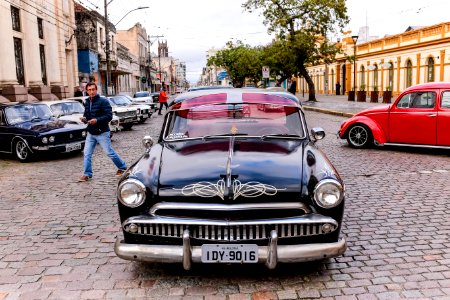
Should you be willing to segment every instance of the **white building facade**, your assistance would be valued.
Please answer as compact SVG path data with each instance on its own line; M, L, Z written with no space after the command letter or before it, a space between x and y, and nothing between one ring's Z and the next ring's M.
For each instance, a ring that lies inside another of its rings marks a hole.
M24 101L38 99L46 99L63 98L73 95L74 89L77 84L77 59L76 42L73 36L75 28L74 7L73 0L0 0L0 39L2 43L0 54L2 61L0 65L0 88L1 92L0 101Z

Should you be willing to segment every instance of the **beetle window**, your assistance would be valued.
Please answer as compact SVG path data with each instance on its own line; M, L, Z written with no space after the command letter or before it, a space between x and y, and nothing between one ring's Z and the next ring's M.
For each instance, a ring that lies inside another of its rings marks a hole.
M398 109L399 108L423 108L430 109L434 108L435 105L436 95L434 92L415 92L417 93L412 93L404 95L399 101L397 104Z
M442 93L441 107L444 108L450 108L450 92L448 91Z

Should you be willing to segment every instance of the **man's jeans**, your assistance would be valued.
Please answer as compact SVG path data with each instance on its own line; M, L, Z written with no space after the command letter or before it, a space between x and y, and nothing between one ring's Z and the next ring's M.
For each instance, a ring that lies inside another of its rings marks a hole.
M121 158L114 150L111 144L110 133L109 131L98 135L93 135L88 133L86 138L84 150L84 176L92 177L93 173L92 168L92 156L96 146L98 142L107 156L109 156L118 169L122 170L126 170L126 164Z

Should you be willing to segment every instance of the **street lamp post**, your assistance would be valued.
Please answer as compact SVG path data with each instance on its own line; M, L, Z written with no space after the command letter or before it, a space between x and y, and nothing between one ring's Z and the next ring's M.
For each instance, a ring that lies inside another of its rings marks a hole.
M105 48L106 66L105 87L106 95L108 95L109 83L110 85L111 80L111 76L110 55L110 46L109 41L110 43L109 34L109 25L107 8L108 6L113 0L108 1L104 0L104 8L105 16L104 14L105 32ZM143 9L150 8L148 7L138 7L136 8L131 10L126 13L114 26L117 26L127 15L133 11Z
M356 95L356 44L358 39L358 35L353 35L352 38L354 44L354 48L353 67L354 71L353 82L353 90Z

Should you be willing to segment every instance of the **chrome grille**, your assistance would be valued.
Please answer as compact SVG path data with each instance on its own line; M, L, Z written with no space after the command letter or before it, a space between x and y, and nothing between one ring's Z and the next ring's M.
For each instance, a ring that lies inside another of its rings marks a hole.
M198 239L214 241L234 241L257 240L266 239L270 238L270 231L275 228L279 238L284 238L303 237L327 234L336 230L336 224L328 223L327 222L299 224L264 224L220 225L210 225L178 224L134 222L131 220L124 223L123 227L125 231L135 234L159 237L167 237L182 238L184 229L189 229L192 237ZM330 229L327 233L323 229L324 224L328 224Z

